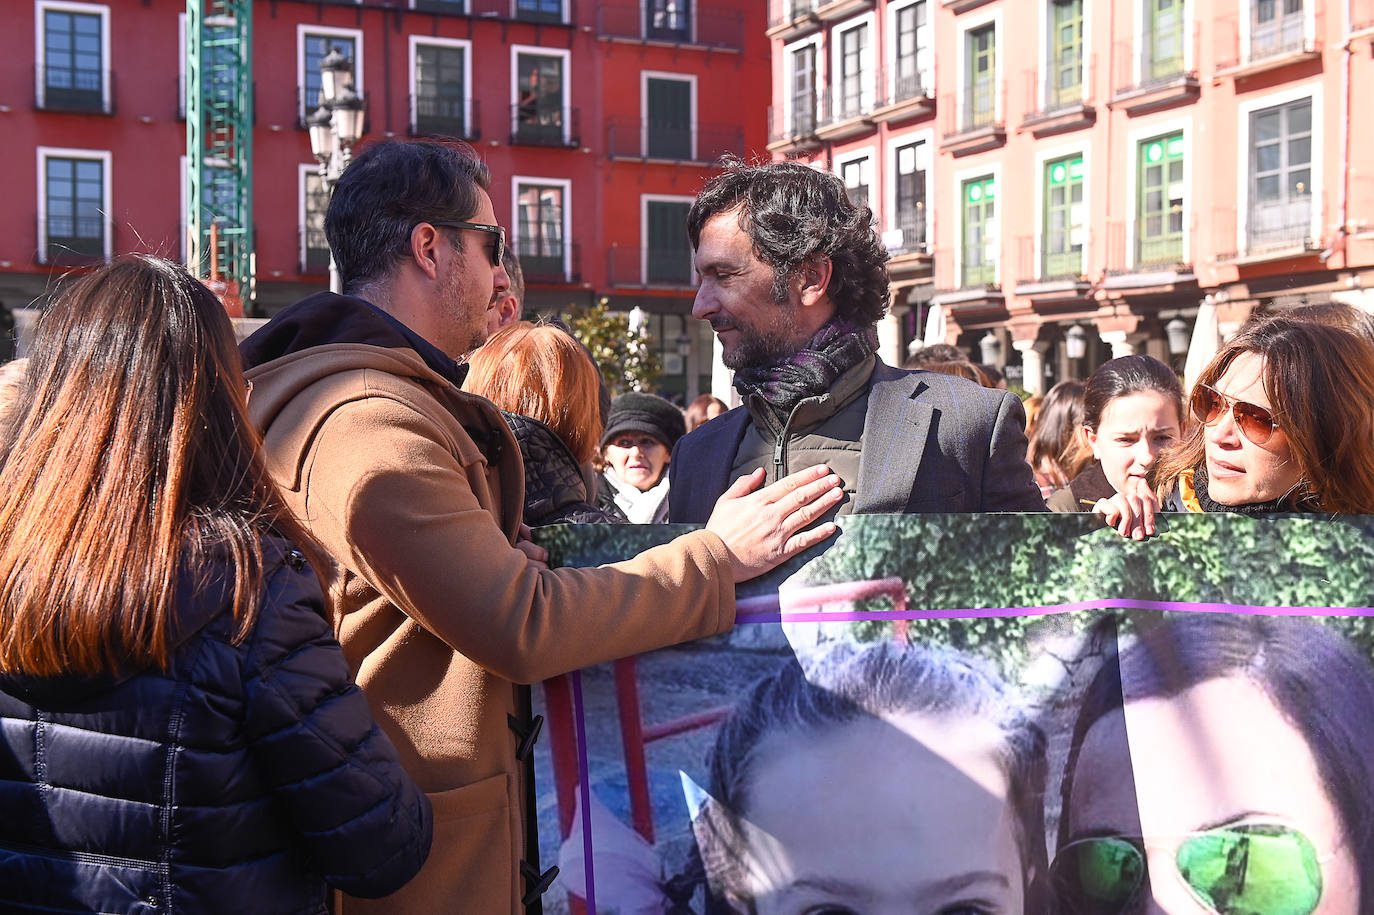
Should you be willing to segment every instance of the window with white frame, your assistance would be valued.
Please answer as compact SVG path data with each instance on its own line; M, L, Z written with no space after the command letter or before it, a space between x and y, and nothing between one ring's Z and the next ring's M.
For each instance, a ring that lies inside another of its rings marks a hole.
M927 144L921 140L896 146L894 158L895 171L894 198L894 227L903 233L899 249L903 254L925 250L927 226L926 219Z
M319 63L335 48L353 65L352 84L360 94L363 90L361 59L362 33L356 30L313 28L300 28L299 33L299 65L298 84L300 88L300 115L301 119L321 105L322 77Z
M1186 39L1185 0L1145 0L1145 19L1141 48L1142 58L1141 63L1142 83L1148 85L1153 82L1166 81L1183 73L1185 65L1185 43Z
M838 162L838 171L851 203L857 208L868 207L872 175L872 157L864 155Z
M647 38L688 43L691 39L691 0L644 0L644 12Z
M515 95L515 142L528 145L559 146L565 144L568 112L566 71L568 66L568 55L517 50L514 57Z
M817 66L818 47L812 42L791 48L788 52L790 119L789 125L791 136L803 136L814 133L817 119Z
M965 34L964 129L975 129L992 125L996 116L996 23L991 23L968 30Z
M1083 97L1084 0L1049 0L1048 17L1048 39L1044 104L1047 111L1079 103Z
M560 23L564 21L563 8L563 0L515 0L515 10L516 18L525 21L545 23Z
M694 159L693 124L694 85L691 78L680 78L662 74L644 76L645 153L647 157L680 160Z
M561 182L527 179L518 181L516 188L516 214L517 230L515 249L527 280L559 281L566 277L567 240L565 236L565 220L568 184Z
M1312 176L1313 159L1312 102L1311 97L1252 112L1250 116L1249 196L1247 226L1248 250L1255 251L1304 245L1311 242L1313 197Z
M469 118L469 44L464 41L426 41L412 39L413 84L412 125L414 133L426 136L471 137L476 135Z
M997 187L994 176L988 175L963 182L961 198L962 220L961 285L965 287L992 285L996 280L996 249L998 229L996 206Z
M691 205L691 201L648 198L644 199L644 227L646 244L645 281L649 284L690 285L692 281L692 252L687 232L687 215Z
M1083 273L1083 256L1085 172L1083 155L1078 153L1047 162L1044 167L1043 184L1043 220L1041 276L1046 278L1077 277Z
M51 110L108 113L111 109L109 54L109 7L102 5L61 2L41 2L36 5L39 55L38 68L38 107Z
M846 119L860 116L869 106L870 90L869 85L869 69L871 30L867 23L860 23L838 32L838 78L835 112L837 119Z
M891 8L892 54L888 84L889 98L893 103L930 94L931 46L928 0L917 0L904 6Z
M329 202L329 190L317 166L301 165L301 242L300 253L302 273L323 273L329 269L330 251L324 229L324 221Z
M1172 265L1182 262L1184 243L1184 184L1185 148L1182 131L1144 141L1137 146L1136 246L1135 259L1138 266Z
M108 257L111 250L109 207L110 185L110 153L103 151L40 148L38 152L40 189L39 254L42 263L83 263Z
M1276 55L1300 51L1305 48L1306 28L1304 10L1304 0L1250 0L1250 33L1249 50L1251 59L1260 59Z

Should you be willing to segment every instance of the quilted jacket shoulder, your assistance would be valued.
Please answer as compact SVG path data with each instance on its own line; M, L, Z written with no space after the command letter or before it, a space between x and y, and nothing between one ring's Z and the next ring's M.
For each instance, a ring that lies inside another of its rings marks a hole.
M624 521L623 517L614 517L591 503L593 494L588 493L587 482L568 447L551 428L536 419L507 411L501 412L520 446L525 471L525 501L522 520L531 527L559 523L603 523Z
M169 669L114 677L35 680L0 676L0 834L0 909L52 912L324 913L326 883L355 895L380 896L396 890L418 871L428 852L432 827L429 801L400 769L395 750L374 722L325 618L318 582L302 556L283 540L264 540L265 580L261 611L247 639L233 644L232 570L227 561L186 573L179 584L175 651Z

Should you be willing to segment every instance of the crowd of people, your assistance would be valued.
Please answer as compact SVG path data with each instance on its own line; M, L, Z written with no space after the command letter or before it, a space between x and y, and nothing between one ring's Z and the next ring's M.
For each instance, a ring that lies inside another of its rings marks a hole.
M239 912L250 884L254 912L326 912L328 886L334 912L514 911L537 906L557 870L539 866L530 751L542 731L527 685L570 670L724 632L734 624L734 586L831 537L846 513L1046 511L1094 511L1126 537L1152 536L1157 511L1374 513L1374 352L1367 315L1324 308L1260 318L1224 346L1186 394L1172 369L1146 355L1111 359L1084 382L1061 382L1028 411L994 367L974 365L954 346L926 347L901 369L879 357L876 327L890 300L885 251L866 208L853 205L838 178L796 163L728 163L692 205L687 228L701 282L693 312L716 332L742 405L702 397L685 411L646 392L609 397L592 356L562 325L519 321L518 268L492 211L487 168L466 145L416 141L373 144L343 172L324 220L345 293L319 293L285 309L238 347L220 303L182 268L152 256L125 256L68 284L40 319L29 360L0 371L0 489L23 494L0 507L0 889L4 902L45 911ZM855 676L919 677L930 695L848 703L921 729L955 721L987 738L1015 816L988 869L1020 868L999 890L1022 904L1048 872L1070 883L1085 868L1048 868L1021 801L1040 747L1020 721L987 712L1001 685L954 658L831 658L810 677L775 684L757 698L787 716L812 688L848 697ZM551 569L530 528L551 523L667 523L702 526L631 559L596 569ZM741 808L773 802L748 787L773 722L758 718L723 729L714 772L723 793L742 792ZM1082 785L1095 729L1157 688L1142 680L1082 724L1068 778ZM1075 831L1077 797L1066 794L1063 849L1098 864L1104 845ZM833 731L856 727L849 711L805 719ZM722 871L717 888L736 903L754 892ZM1128 843L1107 850L1138 868L1143 851ZM1167 696L1228 674L1202 671ZM729 814L711 824L726 837L740 830ZM1123 685L1137 655L1120 659Z

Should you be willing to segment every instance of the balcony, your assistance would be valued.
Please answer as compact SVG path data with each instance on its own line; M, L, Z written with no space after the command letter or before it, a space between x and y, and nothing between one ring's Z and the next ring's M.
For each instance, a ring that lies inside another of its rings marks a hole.
M602 38L676 45L689 45L728 50L743 50L745 36L744 15L737 10L698 10L694 20L690 0L645 0L637 2L621 2L604 2L598 6L598 33Z
M766 32L767 37L786 43L810 33L820 28L820 21L815 15L816 0L770 0L768 28Z
M114 73L109 70L90 70L37 66L35 68L36 89L35 96L35 108L44 111L111 115L115 113L114 98Z
M1192 59L1197 60L1197 33L1180 23L1170 28L1144 31L1132 39L1123 40L1116 45L1117 72L1114 76L1114 92L1108 107L1123 109L1130 117L1194 101L1200 96L1200 83L1196 71L1187 68L1187 46L1192 46Z
M842 20L854 15L874 8L875 4L874 0L815 0L815 17L822 22L833 22Z
M972 10L993 1L991 0L942 0L941 4L944 8L949 10L956 16Z
M523 237L514 238L515 248L526 283L541 283L554 284L577 283L581 281L580 262L580 246L577 242L566 246L558 239Z
M1123 221L1113 220L1106 225L1106 274L1100 285L1106 289L1127 293L1148 294L1168 294L1187 288L1195 288L1197 281L1192 266L1183 261L1184 248L1182 232L1153 237L1142 237L1142 223L1134 227L1135 240L1128 245L1127 226Z
M40 217L37 223L37 237L44 238L46 243L37 251L37 263L59 266L81 266L102 263L105 257L105 221L103 216L77 217L49 214L45 220Z
M607 122L607 156L611 159L648 160L711 163L728 154L743 157L746 152L742 126L726 124L701 124L696 127L666 124L649 119L614 117Z
M1033 308L1041 313L1049 313L1068 304L1080 308L1085 304L1092 287L1084 275L1082 244L1075 250L1053 252L1046 250L1037 251L1037 242L1047 250L1049 242L1042 236L1022 235L1013 239L1016 255L1015 274L1017 278L1014 290L1017 296L1030 300Z
M820 94L816 131L817 137L824 141L838 141L868 132L873 129L873 121L869 118L873 105L872 96L864 90L871 80L871 74L863 73L857 77L842 81L834 93L824 92Z
M817 136L816 101L815 97L802 97L794 100L792 112L786 114L774 106L769 107L769 136L768 151L784 155L792 155L821 147L821 140Z
M931 88L925 81L926 75L915 69L913 61L899 62L899 66L891 69L885 68L879 71L878 82L878 102L870 117L873 122L895 123L929 116L935 111L935 102Z
M1240 80L1259 74L1305 62L1317 60L1321 54L1321 41L1307 38L1305 17L1303 12L1279 17L1277 9L1275 20L1262 26L1246 21L1248 36L1241 35L1241 18L1235 14L1220 18L1214 22L1216 41L1216 77Z
M531 109L528 105L511 105L512 132L510 141L511 145L518 145L563 148L575 148L580 146L580 113L578 108Z
M448 98L427 95L410 96L412 117L410 131L410 136L423 137L454 138L473 141L481 138L478 99Z
M966 86L961 105L956 105L956 99L949 94L941 98L940 107L943 114L940 147L956 158L1003 146L1006 140L1005 125L1000 116L1004 108L1006 84L999 85L995 97L992 81Z
M696 282L689 249L677 247L636 247L612 246L608 251L608 275L611 286L621 288L663 288L689 290L695 288Z
M1018 129L1022 132L1029 132L1037 138L1069 132L1091 126L1096 121L1096 110L1092 100L1092 88L1095 84L1096 59L1094 55L1079 71L1079 82L1056 85L1055 74L1029 69L1023 72L1023 82L1028 94L1025 104L1026 115Z
M563 15L561 0L409 0L411 8L420 12L554 24L568 24ZM383 0L362 0L355 4L342 0L349 5L362 5L392 7L400 4Z
M932 260L927 239L927 222L924 204L918 204L914 209L898 211L894 228L883 233L882 239L889 252L888 273L896 280L930 275Z
M1005 295L995 280L996 270L995 260L989 259L975 267L963 262L956 275L955 252L951 250L936 251L934 259L933 285L936 291L930 302L948 308L952 316L963 325L967 323L1005 321L1007 317ZM984 252L985 258L996 258L996 250Z
M1213 222L1218 262L1241 266L1316 255L1321 247L1319 238L1314 237L1312 224L1313 196L1308 194L1295 196L1289 200L1258 203L1252 200L1249 205L1241 251L1237 251L1236 210L1232 207L1219 207L1213 209Z

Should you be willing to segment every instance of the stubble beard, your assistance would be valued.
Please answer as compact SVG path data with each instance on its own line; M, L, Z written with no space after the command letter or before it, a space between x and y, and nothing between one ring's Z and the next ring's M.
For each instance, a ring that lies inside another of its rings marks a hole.
M722 363L732 371L761 368L778 363L796 353L801 347L796 341L801 333L793 306L785 301L773 304L778 309L776 322L764 329L743 325L734 319L726 319L739 335L739 340L733 348L722 353Z

